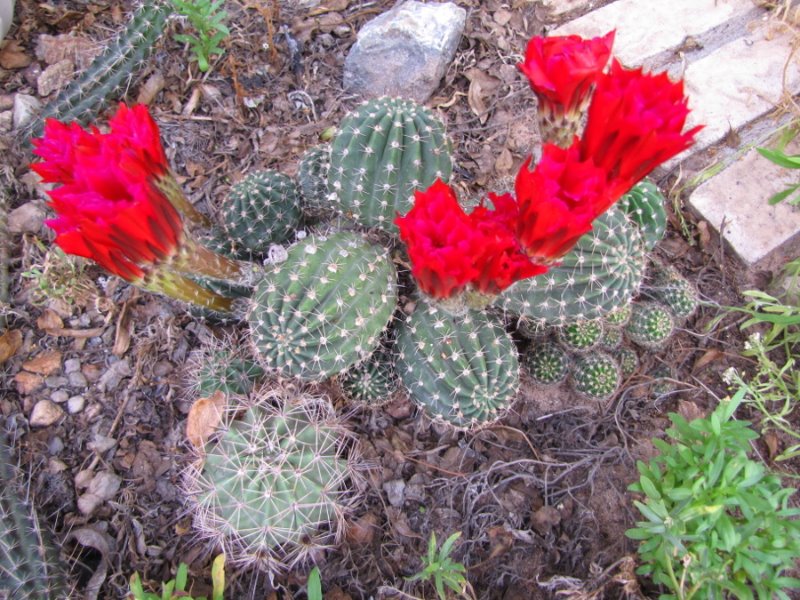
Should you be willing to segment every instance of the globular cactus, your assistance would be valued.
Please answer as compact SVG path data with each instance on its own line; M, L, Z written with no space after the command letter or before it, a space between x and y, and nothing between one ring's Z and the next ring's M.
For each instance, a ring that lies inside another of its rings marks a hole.
M699 304L697 293L693 285L674 268L664 264L653 264L652 282L643 288L643 295L666 306L678 320L688 319L695 311Z
M616 361L609 354L602 352L596 352L591 354L577 356L571 367L570 378L573 389L582 396L595 400L604 400L610 398L618 388L621 377L620 368Z
M0 598L17 599L28 598L40 600L62 600L70 597L67 571L58 559L58 551L48 531L41 527L35 510L29 498L20 494L19 475L11 458L11 453L4 439L0 439Z
M559 339L564 346L570 351L580 353L589 351L599 343L603 335L603 327L600 319L588 320L582 319L565 324L557 329Z
M167 19L173 13L171 3L166 0L146 1L135 11L129 24L81 74L44 107L39 117L27 131L30 137L40 137L46 118L55 118L63 122L75 121L84 124L96 116L114 94L123 92L136 72L147 59L164 30Z
M619 365L622 378L627 378L634 374L639 367L639 357L636 351L626 346L620 346L611 353Z
M266 254L270 246L288 240L299 226L301 218L301 203L299 189L292 179L278 172L270 170L262 170L250 174L232 188L221 214L225 229L241 259Z
M384 351L378 350L369 359L345 371L339 378L340 385L349 398L357 402L372 406L376 406L386 402L399 389L399 384L392 358Z
M625 326L625 335L634 343L646 349L657 350L661 348L672 334L674 327L673 319L669 311L662 305L650 302L635 302L632 307L632 313L629 321Z
M458 317L420 300L414 311L398 328L396 345L397 359L396 366L401 382L415 401L423 407L430 416L442 419L458 427L467 427L495 421L511 405L519 386L519 367L517 351L499 316L483 311L470 311Z
M229 396L234 395L248 395L266 373L252 358L241 352L233 338L211 341L203 348L193 352L190 356L189 385L192 397L209 397L219 390Z
M619 208L627 213L630 218L640 227L646 250L651 251L663 237L666 231L667 218L665 206L666 201L663 195L652 181L645 180L638 183L617 202Z
M228 414L220 436L206 445L198 460L186 473L185 482L198 530L220 544L234 563L256 566L272 573L293 569L341 536L342 520L355 496L347 494L347 482L356 476L357 455L353 436L336 417L329 399L290 395L286 390L260 390L253 393L242 417L234 419L243 407L237 407Z
M615 307L604 316L604 320L611 326L624 326L628 321L631 314L631 303L629 302Z
M645 252L639 230L622 211L612 208L593 222L593 230L580 238L575 248L561 259L560 264L550 269L546 274L517 282L499 295L495 305L510 313L540 322L558 326L577 319L592 319L603 316L621 306L625 306L638 291L644 274Z
M598 343L598 347L604 350L613 350L617 348L622 344L623 338L623 332L621 328L622 327L614 326L606 322L603 325L603 333Z
M330 168L331 144L322 144L311 148L305 152L299 163L297 177L302 197L302 209L306 218L314 221L323 219L332 213L331 203L328 199L328 173Z
M529 350L522 354L522 363L535 382L546 385L552 385L560 383L565 380L569 371L570 356L557 344L549 342L534 343Z
M428 109L411 101L391 98L379 98L365 103L343 120L331 147L331 159L328 180L329 198L341 213L368 228L376 227L392 233L398 233L394 220L398 214L405 214L413 205L415 191L427 189L437 179L448 180L452 170L450 147L443 125Z
M256 354L260 362L267 370L309 381L320 380L339 373L364 360L376 349L397 304L396 270L385 249L372 244L358 233L343 231L328 236L310 236L289 248L287 260L272 267L256 285L247 317Z

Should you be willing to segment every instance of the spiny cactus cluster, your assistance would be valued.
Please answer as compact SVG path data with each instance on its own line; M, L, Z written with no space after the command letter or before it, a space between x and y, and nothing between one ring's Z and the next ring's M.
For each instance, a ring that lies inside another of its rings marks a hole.
M289 570L308 560L311 554L341 537L344 516L353 498L346 490L357 476L355 469L357 453L353 447L353 436L336 416L328 399L289 394L284 390L261 389L253 392L247 399L238 398L228 413L220 435L208 443L185 477L186 489L194 507L195 523L200 532L222 546L232 561L244 565L256 565L274 573Z
M387 402L399 388L399 381L393 359L390 354L379 349L367 360L347 370L340 375L339 382L346 395L354 401L370 406L376 406Z

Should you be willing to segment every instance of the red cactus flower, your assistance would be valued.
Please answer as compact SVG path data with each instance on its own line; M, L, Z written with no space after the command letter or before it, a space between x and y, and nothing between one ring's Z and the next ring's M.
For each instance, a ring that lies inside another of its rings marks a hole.
M682 133L689 112L682 81L672 82L666 73L656 74L643 73L642 69L627 69L614 59L609 73L599 78L588 112L587 124L581 140L581 159L593 161L607 172L610 192L607 202L612 203L660 164L691 146L701 125Z
M578 141L566 151L553 144L545 144L540 162L533 171L529 171L530 159L520 168L515 185L518 206L517 233L522 248L534 262L547 265L554 263L574 246L580 237L591 230L593 220L608 208L606 180L606 173L591 161L580 159Z
M187 235L177 202L163 191L172 185L164 185L165 179L171 179L167 162L159 140L157 127L143 105L129 109L122 104L110 123L110 133L102 134L95 126L86 131L76 124L67 125L51 119L46 122L43 138L34 140L34 153L45 160L30 166L47 182L62 184L48 193L57 217L46 222L57 234L56 242L65 252L92 259L110 272L132 282L157 291L165 291L159 282L170 281L170 295L177 295L186 300L221 308L228 303L179 275L158 273L162 267L178 271L224 277L237 273L239 266L200 247ZM188 203L181 193L182 202Z
M568 36L534 37L528 42L524 62L518 64L518 68L526 75L534 92L539 100L539 119L542 136L545 141L553 141L565 147L571 144L573 136L578 132L582 115L589 101L594 84L602 72L610 57L615 34L613 30L604 36L586 40L576 35Z
M404 216L399 216L395 221L399 228L401 239L406 243L412 266L412 272L420 287L426 294L437 299L450 298L464 291L469 287L486 294L495 294L520 279L540 273L547 269L533 264L520 251L512 230L506 224L508 219L497 217L486 207L478 207L469 216L461 208L452 189L438 179L428 190L416 192L414 207Z

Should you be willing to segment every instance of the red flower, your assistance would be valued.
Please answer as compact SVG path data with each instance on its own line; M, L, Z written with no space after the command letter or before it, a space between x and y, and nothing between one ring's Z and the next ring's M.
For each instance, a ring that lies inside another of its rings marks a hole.
M399 228L401 239L406 243L412 266L412 272L420 287L426 294L437 299L450 298L470 287L487 294L495 294L520 279L544 272L547 268L535 265L521 252L505 215L498 215L481 205L468 215L463 211L450 187L438 180L429 189L416 193L414 207L404 216L399 216L395 221Z
M517 221L517 235L523 249L534 262L547 265L551 264L568 252L577 242L580 237L591 230L592 221L609 207L605 173L590 160L580 161L578 141L566 151L553 144L546 144L540 161L533 172L529 170L531 158L520 168L515 185L519 214Z
M689 110L683 91L683 81L672 82L665 73L655 75L643 72L641 68L634 70L626 69L615 59L609 73L599 78L588 113L587 124L581 140L581 158L592 161L606 171L610 187L609 205L660 164L688 148L694 141L694 136L703 126L698 126L682 134Z
M570 36L534 37L528 43L524 62L517 65L528 78L531 86L538 97L543 109L556 114L581 112L588 101L592 86L600 75L610 56L615 34L612 30L604 36L587 40L575 35Z
M34 140L34 153L45 160L30 166L47 182L63 184L49 193L57 218L46 222L57 234L55 241L65 252L92 259L111 273L150 289L166 291L183 299L221 308L224 303L221 297L208 293L180 275L158 272L161 267L222 277L231 275L238 271L237 265L199 247L186 234L178 200L164 193L165 189L177 190L176 185L163 183L171 178L156 126L144 106L121 106L110 122L110 133L102 134L95 126L86 131L76 124L67 125L51 119L46 122L43 138ZM180 200L189 204L182 194Z

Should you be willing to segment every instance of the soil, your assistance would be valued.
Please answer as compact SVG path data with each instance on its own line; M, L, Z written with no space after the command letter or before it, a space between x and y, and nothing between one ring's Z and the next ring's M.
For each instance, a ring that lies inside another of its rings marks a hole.
M705 302L664 350L650 357L609 402L588 405L563 389L543 390L526 380L515 408L498 423L472 432L457 431L430 421L401 393L381 409L354 408L335 396L369 463L357 510L348 519L348 534L342 544L317 556L327 599L436 597L432 587L405 579L419 570L431 532L441 541L454 531L463 532L453 556L467 566L470 584L481 599L645 597L653 591L635 577L635 545L623 535L637 518L627 486L636 479L635 461L652 455L651 437L663 434L669 410L692 416L707 412L726 391L720 374L731 365L747 366L736 353L743 343L735 315L714 323L720 307L740 304L739 286L768 283L771 273L748 274L747 282L702 224L679 212L680 196L670 211L670 230L655 252L694 282ZM2 414L24 477L42 519L61 541L78 597L86 593L92 574L101 573L98 598L125 598L130 575L137 570L147 583L171 579L179 562L188 563L196 594L209 592L210 562L220 549L197 537L183 499L180 476L192 457L184 426L192 401L187 363L192 351L209 337L240 334L236 326L220 327L195 319L179 303L137 290L89 265L55 257L40 234L28 233L11 237L10 305L2 307L10 329L21 333L21 345L0 367ZM271 168L294 176L300 156L359 102L341 88L343 61L361 25L394 4L393 0L332 0L319 9L299 9L292 2L226 1L231 32L224 55L207 75L199 72L188 51L171 36L182 26L174 21L145 66L128 85L124 100L147 102L160 128L170 161L191 201L207 214L216 215L231 185L256 168ZM470 197L508 188L514 173L536 143L535 102L516 68L527 39L558 24L538 4L520 0L457 0L468 12L467 28L454 61L429 105L443 117L455 142L458 186ZM126 22L130 4L105 0L17 3L16 25L8 37L22 63L0 70L4 108L15 93L37 94L37 77L46 64L35 52L41 35L72 35L97 47ZM274 578L236 565L227 568L227 598L282 598L300 596L308 573L297 571ZM8 158L3 170L13 209L44 198L27 167L32 157L7 136L0 143ZM66 412L51 425L31 426L32 407L46 399L54 399ZM650 374L659 363L673 367L673 389L656 395ZM107 496L87 512L87 489L104 491L100 474L112 475ZM405 486L399 500L386 492L400 480ZM671 189L676 180L666 177L661 189Z

